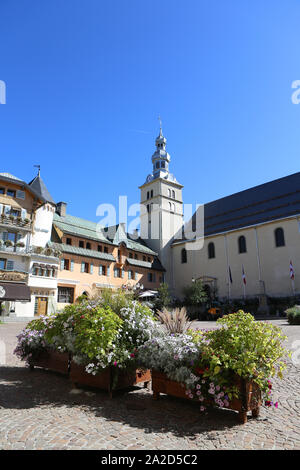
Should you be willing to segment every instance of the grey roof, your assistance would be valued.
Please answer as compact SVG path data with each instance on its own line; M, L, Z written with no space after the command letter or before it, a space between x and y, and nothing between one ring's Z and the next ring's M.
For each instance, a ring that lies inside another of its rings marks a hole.
M300 172L265 183L206 204L204 207L204 235L209 236L223 232L280 219L295 215L300 213Z
M141 267L158 271L165 271L164 267L162 265L157 257L155 257L153 261L154 262L148 262L131 258L127 258L127 262L129 265Z
M9 180L16 181L19 183L21 182L25 184L26 183L22 181L22 180L15 176L7 172L1 172L0 175L0 177L3 177Z
M39 174L28 184L29 187L35 191L35 193L41 197L41 199L45 200L45 201L55 205L55 203L51 196L42 179Z
M112 244L103 234L101 227L99 227L97 223L93 222L77 217L69 215L68 214L64 217L54 213L53 224L59 228L63 233L75 235L76 236L110 244Z
M52 248L59 250L63 253L65 253L82 256L84 257L93 258L99 259L107 261L115 261L115 259L112 254L105 253L103 252L99 252L94 250L90 250L69 245L61 243L59 243L49 242L48 245Z

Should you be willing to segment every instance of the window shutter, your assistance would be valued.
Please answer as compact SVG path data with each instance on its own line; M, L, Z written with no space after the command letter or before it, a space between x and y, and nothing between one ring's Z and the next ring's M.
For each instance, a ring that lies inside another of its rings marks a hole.
M111 275L110 274L110 268L108 265L107 270L107 276Z
M60 261L60 269L61 271L64 270L64 261L63 257Z
M26 209L21 209L21 218L24 219L26 218L27 213Z
M12 260L7 260L7 262L6 266L7 270L11 270L11 272L14 268L14 261Z
M139 273L135 272L135 280L138 280L138 274Z
M85 264L83 261L81 264L81 273L83 273L85 269Z
M122 278L126 277L125 276L125 272L123 268L122 270Z
M101 264L99 267L99 275L103 275L103 267Z
M90 266L90 274L93 274L93 263L91 263Z
M73 272L74 270L74 260L71 260L70 265L70 271Z

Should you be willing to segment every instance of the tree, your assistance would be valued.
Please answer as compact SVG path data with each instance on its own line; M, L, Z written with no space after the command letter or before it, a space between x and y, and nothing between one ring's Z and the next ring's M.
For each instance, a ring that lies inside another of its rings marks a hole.
M168 307L171 303L171 299L169 291L169 288L167 283L161 283L159 288L158 289L158 294L155 301L155 307L157 310L161 310L165 307Z
M208 298L207 294L201 280L197 280L190 285L185 287L183 290L185 298L184 300L187 305L192 305L199 306L206 302L207 302Z

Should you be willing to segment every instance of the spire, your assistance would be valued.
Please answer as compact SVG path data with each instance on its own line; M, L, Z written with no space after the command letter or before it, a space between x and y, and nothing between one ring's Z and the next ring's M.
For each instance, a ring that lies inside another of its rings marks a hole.
M36 176L40 177L40 165L34 165L34 167L38 168L38 175Z

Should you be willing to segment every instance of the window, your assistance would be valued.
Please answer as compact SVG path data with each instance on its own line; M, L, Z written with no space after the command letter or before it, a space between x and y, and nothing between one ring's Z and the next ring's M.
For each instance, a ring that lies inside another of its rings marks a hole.
M14 197L15 199L16 195L16 191L15 190L7 189L7 196Z
M168 189L168 197L171 197L171 191L172 190Z
M118 268L114 268L114 276L115 278L120 277L120 269Z
M136 259L138 259L138 255L136 254L134 255L134 259L138 260Z
M143 261L146 261L146 256L143 256Z
M208 258L211 259L215 258L215 246L213 242L210 242L208 245Z
M161 168L165 168L165 163L163 160L161 163Z
M99 268L99 275L101 275L105 276L106 274L106 267L102 265L100 265Z
M147 199L149 199L149 190L147 193Z
M150 204L148 204L147 207L147 213L150 213Z
M5 194L5 188L0 187L0 194Z
M187 263L187 252L185 248L184 247L181 251L181 263Z
M159 167L159 162L160 161L156 162L156 166L155 166L157 170Z
M90 250L91 249L91 245L90 242L87 242L86 245L86 249Z
M66 270L70 270L70 263L69 259L64 259L62 260L63 262L63 269Z
M239 253L245 253L247 252L246 245L246 238L244 236L240 236L238 239L238 245Z
M149 262L151 262L151 258L149 256L147 260Z
M150 272L148 272L148 282L153 282L153 274Z
M82 272L87 273L91 272L90 271L89 267L89 263L86 263L85 261L84 266L84 271Z
M84 241L79 240L81 241L79 241L79 246L80 248L84 248Z
M1 270L5 270L6 266L6 259L0 259L0 268Z
M108 248L106 247L104 247L104 253L108 253Z
M280 247L285 246L285 242L284 231L282 228L277 228L274 233L275 233L275 243L276 247Z
M129 253L129 258L133 259L131 258L133 258L133 254L131 253Z
M11 215L15 217L21 217L21 210L12 208L11 207L10 214Z
M16 193L16 197L19 199L25 200L25 192L21 190L18 190Z
M66 287L62 287L58 286L58 302L61 303L73 303L74 297L74 288Z
M128 272L128 278L130 281L133 277L133 272L134 271L130 270Z
M172 198L175 199L175 192L176 191L172 190Z
M68 245L72 245L72 241L71 238L66 238L66 244Z
M153 198L153 190L151 190L151 198Z
M102 246L100 245L98 245L97 250L98 248L98 252L102 252Z

